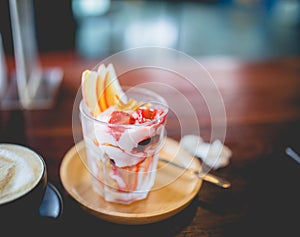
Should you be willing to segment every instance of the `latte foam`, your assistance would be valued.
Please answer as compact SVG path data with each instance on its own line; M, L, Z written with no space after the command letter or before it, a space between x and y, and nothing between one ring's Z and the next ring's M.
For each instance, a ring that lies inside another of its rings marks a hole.
M37 154L28 148L19 145L11 144L0 144L0 204L8 202L21 196L29 191L36 186L43 174L44 169L44 165L38 154Z

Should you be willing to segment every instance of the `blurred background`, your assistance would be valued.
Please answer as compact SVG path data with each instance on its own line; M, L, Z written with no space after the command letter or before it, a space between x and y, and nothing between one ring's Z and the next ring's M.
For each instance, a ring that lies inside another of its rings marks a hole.
M292 56L300 54L300 0L204 0L184 1L174 0L170 1L138 0L46 0L42 1L33 0L36 35L38 48L41 53L74 50L84 58L101 58L132 47L149 46L158 46L175 48L191 56L232 56L247 59L261 59L285 56ZM9 0L0 0L0 26L5 54L13 56L13 49L9 9Z

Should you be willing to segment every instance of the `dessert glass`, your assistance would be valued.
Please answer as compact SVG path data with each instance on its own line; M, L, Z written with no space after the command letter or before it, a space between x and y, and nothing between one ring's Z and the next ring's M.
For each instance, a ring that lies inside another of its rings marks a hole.
M90 172L94 191L101 195L106 201L125 204L129 204L135 201L147 198L150 191L154 184L159 153L165 136L165 127L168 110L167 103L164 98L150 90L136 87L128 88L123 88L124 92L127 97L139 102L141 101L150 106L150 109L159 110L161 113L152 120L137 124L114 124L97 119L91 116L86 105L82 99L80 105L80 115L84 141L85 143L88 167ZM113 111L113 106L100 114L103 118Z

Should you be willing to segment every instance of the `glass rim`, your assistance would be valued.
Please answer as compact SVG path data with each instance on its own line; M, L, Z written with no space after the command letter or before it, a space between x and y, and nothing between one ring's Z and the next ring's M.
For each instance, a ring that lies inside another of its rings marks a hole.
M119 127L130 128L147 126L153 124L157 123L159 121L168 114L169 109L166 100L161 96L155 92L148 89L138 87L134 87L122 86L123 89L131 89L136 90L140 92L146 92L146 95L150 93L160 100L158 101L151 102L151 104L159 104L159 106L163 107L163 113L161 114L156 118L150 121L139 124L116 124L105 122L91 116L92 115L85 110L88 110L83 98L81 100L79 106L80 114L84 115L87 119L106 126L115 127ZM126 91L123 92L126 94Z

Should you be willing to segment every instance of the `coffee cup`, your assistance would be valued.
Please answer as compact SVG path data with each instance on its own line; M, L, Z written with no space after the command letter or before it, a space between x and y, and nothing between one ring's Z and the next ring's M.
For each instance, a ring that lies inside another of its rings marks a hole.
M21 145L8 143L0 143L0 218L1 224L13 222L15 223L20 222L24 223L39 220L44 217L51 218L59 218L62 212L62 199L58 191L55 186L48 182L47 171L47 167L43 157L33 150L27 147Z

